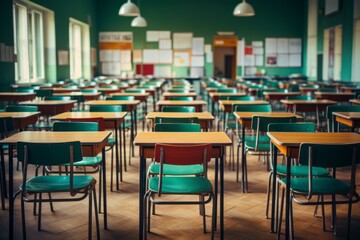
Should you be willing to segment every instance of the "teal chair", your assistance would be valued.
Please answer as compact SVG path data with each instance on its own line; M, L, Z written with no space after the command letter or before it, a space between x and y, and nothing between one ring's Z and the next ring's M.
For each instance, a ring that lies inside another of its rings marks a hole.
M245 152L243 161L242 166L242 174L243 184L247 193L248 189L248 185L247 162L247 153L251 151L252 152L256 152L259 154L264 153L264 157L266 157L266 162L268 171L270 169L269 162L269 158L268 154L270 151L270 138L265 134L268 130L268 125L272 123L287 123L296 122L296 117L274 117L258 116L254 115L252 118L252 122L251 129L256 133L252 138L248 139L245 138Z
M156 123L154 129L155 132L200 132L201 130L200 124L196 123Z
M173 93L188 93L189 91L185 89L169 89L168 92Z
M155 124L160 123L198 123L198 118L196 117L183 117L179 118L173 117L155 117L154 122Z
M316 132L316 124L308 122L302 122L298 123L272 123L268 125L268 132L294 132L295 135L297 131L298 132ZM290 176L293 177L308 177L308 166L302 166L295 163L292 167L291 165ZM273 166L274 162L270 161L271 171L269 172L267 196L266 217L267 219L268 217L269 202L270 196L272 179L274 172ZM325 176L329 175L329 171L325 168L313 167L312 170L314 176ZM279 179L280 179L286 176L286 165L277 165L277 169L276 173ZM275 199L278 200L278 197Z
M310 95L298 95L296 96L288 96L287 99L290 100L311 100L314 98Z
M43 99L46 97L54 95L53 94L53 90L51 89L37 89L39 90L35 90L36 94L38 98Z
M162 112L195 112L195 107L191 106L165 106L162 108Z
M106 97L106 100L125 100L130 101L135 100L135 97L133 96L118 96L114 95L116 96Z
M71 100L71 97L69 96L48 96L44 97L44 100L47 101L67 101Z
M148 189L143 200L143 204L144 216L146 216L143 220L143 236L145 240L147 237L147 232L150 232L151 208L151 203L156 204L180 204L184 205L195 204L200 206L205 212L205 204L209 203L213 200L212 213L212 218L211 237L213 240L215 225L215 217L216 207L212 184L207 178L207 165L211 158L212 147L210 144L188 145L179 145L157 144L155 145L154 162L159 165L159 174L149 178L147 182ZM183 166L194 165L201 165L203 170L200 175L183 176L185 175L168 176L165 171L165 165ZM187 200L163 200L162 195L182 195L199 196L199 200L195 202L194 198ZM203 218L203 231L206 232L206 215L204 211Z
M220 100L229 100L244 101L254 101L255 99L255 97L254 96L250 96L244 95L246 96L220 96Z
M281 228L284 200L284 190L290 187L290 203L289 208L290 218L290 222L293 223L293 217L292 202L302 205L321 205L323 209L325 205L332 205L332 224L335 236L337 234L336 207L337 204L348 204L348 211L346 233L346 238L350 239L351 214L352 210L352 204L360 200L359 194L356 191L356 167L360 162L360 144L325 144L303 143L300 145L299 160L300 165L308 166L308 176L300 178L292 178L288 187L286 178L281 179L280 183L282 191L282 195L280 211L280 217L277 234L279 239L281 232ZM314 167L328 168L333 170L331 176L322 177L314 176L312 169ZM342 178L338 178L336 172L338 168L343 168L347 167L350 169L348 174L344 175ZM291 236L295 237L293 224L290 224ZM321 201L311 201L316 195ZM323 230L326 231L325 224L323 224ZM324 196L330 196L326 199ZM306 219L301 220L306 221Z
M236 93L237 91L237 89L235 88L220 88L216 90L216 92L223 93Z
M170 97L169 100L175 100L188 101L192 101L194 100L193 97L189 96L172 96L174 97Z
M89 201L88 234L88 239L92 239L92 204L94 204L97 239L100 239L98 215L95 186L96 186L96 181L92 176L86 175L79 176L74 174L74 164L82 161L82 147L78 140L73 142L48 143L17 142L17 150L18 158L23 164L23 174L22 183L19 187L19 190L15 196L21 194L21 215L22 221L23 239L27 239L26 238L25 202L39 202L38 223L38 230L41 230L41 216L42 218L41 208L42 202L60 202L79 201L88 197ZM55 166L67 164L70 170L68 175L47 175L39 176L37 175L30 177L30 171L27 166L32 165L37 167L46 166ZM49 194L54 192L63 194L55 198L42 198L42 194ZM33 194L39 194L40 198L28 198ZM68 192L68 197L64 194Z
M16 92L23 93L34 93L35 91L35 89L34 88L30 88L20 87L21 88L17 88L16 91Z
M128 93L138 93L142 94L146 93L146 90L144 89L126 89L125 92Z
M333 112L360 112L360 106L339 105L338 105L331 105L333 106L328 106L326 109L327 130L329 132L336 132L340 131L341 125L339 124L335 124L335 118L333 114Z

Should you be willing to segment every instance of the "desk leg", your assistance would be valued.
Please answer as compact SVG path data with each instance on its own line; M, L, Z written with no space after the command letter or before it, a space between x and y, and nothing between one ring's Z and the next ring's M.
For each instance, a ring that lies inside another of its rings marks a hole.
M126 151L126 134L125 130L126 132L125 125L125 119L123 122L123 128L122 126L123 132L123 143L124 159L124 171L127 171L127 167L126 158L127 160Z
M290 234L290 228L289 230L290 222L290 215L289 217L290 211L290 174L290 170L291 158L289 157L287 157L286 168L286 191L285 210L285 239L291 239L289 238Z
M213 230L216 230L217 226L217 212L218 196L218 192L219 194L218 187L219 181L218 177L219 173L219 158L216 158L215 161L215 169L214 186L214 203L216 207L215 216L214 215L215 223L215 229Z
M241 158L242 175L241 184L242 190L244 194L245 192L245 161L246 161L245 158L246 158L245 153L245 127L246 126L242 125L242 137L241 142L242 140Z
M135 117L134 115L134 111L132 110L130 111L131 115L131 126L130 141L131 141L130 144L131 148L133 147L133 143L132 142L134 139L134 130L135 126L133 126L137 123L134 122ZM132 156L131 154L133 149L129 149L129 165L131 161L131 156Z
M134 146L133 141L136 134L137 136L137 111L135 107L134 114L134 119L135 127L134 125L135 133L133 135L131 145L132 143L132 157L134 157Z
M104 229L107 230L107 205L106 184L106 158L105 149L104 147L102 151L103 165L103 199L104 217Z
M13 231L14 227L14 205L13 186L13 146L11 145L9 145L9 239L14 239Z
M115 144L116 164L116 186L118 191L119 189L119 173L120 175L120 180L122 183L122 166L121 155L119 160L119 136L118 131L119 133L118 127L115 122Z
M276 233L276 227L277 223L275 220L275 210L277 210L275 205L276 203L276 196L277 194L276 189L277 179L276 181L277 175L277 150L275 146L271 143L271 148L272 156L271 160L273 164L273 174L272 191L272 195L271 214L271 227L270 232L274 233L275 231Z
M224 239L224 157L223 154L220 158L220 239Z
M226 121L227 113L224 108L223 115L223 131L225 131L226 127Z
M215 115L214 116L215 111L215 101L212 101L211 106L211 112L214 117ZM208 104L209 104L209 103L208 102Z
M143 239L143 220L146 215L144 212L143 204L144 194L145 196L146 176L146 160L142 155L142 153L139 154L141 154L140 161L139 184L139 235L138 239L141 240Z

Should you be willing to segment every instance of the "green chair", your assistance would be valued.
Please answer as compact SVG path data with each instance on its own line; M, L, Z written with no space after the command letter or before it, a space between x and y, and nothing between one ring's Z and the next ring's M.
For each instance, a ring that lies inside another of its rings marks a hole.
M199 122L197 117L183 117L179 118L175 117L155 117L154 122L155 124L160 123L197 123Z
M216 92L223 93L236 93L237 91L237 89L235 88L220 88L216 90Z
M16 195L21 194L21 212L23 235L23 239L26 239L25 202L39 202L38 223L38 230L41 230L41 208L42 202L60 202L79 201L88 197L89 201L88 234L88 239L92 239L92 204L94 204L97 235L97 239L100 239L98 215L95 186L97 181L91 176L85 175L80 176L74 175L74 164L83 160L82 149L79 140L74 142L43 143L17 142L17 148L18 158L23 164L23 177L22 182ZM40 176L36 175L30 178L29 173L28 166L33 165L37 167L44 166L54 166L68 164L70 170L68 175L46 175ZM42 198L42 194L49 194L51 193L64 193L56 198ZM40 198L28 198L33 194L39 194ZM65 193L69 193L67 198ZM78 194L82 196L77 197Z
M128 93L138 93L142 94L146 93L146 90L144 89L126 89L125 92Z
M173 93L188 93L189 91L185 89L169 89L168 92Z
M268 131L271 132L315 132L316 130L316 124L308 122L302 122L300 123L272 123L268 125ZM292 177L308 177L308 166L303 166L296 164L291 166L290 175ZM273 166L274 162L270 161L271 171L269 172L267 196L266 217L267 219L268 217L269 201L270 197L272 177L274 173L273 170ZM312 170L314 176L325 176L329 175L329 171L325 168L314 167ZM283 178L286 174L286 165L277 165L277 169L276 173L279 179Z
M106 97L106 100L126 100L130 101L135 100L135 97L133 96L113 96L109 97Z
M94 88L87 88L85 89L81 89L80 92L85 93L98 93L98 90Z
M336 93L337 91L337 89L335 88L320 88L319 87L318 92L327 93Z
M276 117L258 116L254 115L252 118L252 122L251 129L255 132L255 136L249 139L245 139L245 152L243 161L242 166L242 175L243 175L242 179L244 180L243 184L247 192L248 190L248 183L247 164L247 160L246 156L249 151L254 152L260 153L265 153L267 167L268 171L270 169L269 162L269 158L268 154L270 151L270 138L265 134L268 130L268 125L272 123L287 123L296 122L296 117Z
M43 99L46 97L54 95L53 94L53 90L51 89L37 89L39 90L35 90L36 94L38 98Z
M336 124L335 117L333 114L333 112L360 112L360 106L339 105L338 105L331 105L326 108L327 129L328 132L337 132L340 130L341 126L340 124Z
M233 107L233 112L254 112L252 113L261 112L270 112L272 111L271 106L270 104L261 104L257 105L249 104L234 104ZM238 183L239 179L240 152L241 143L243 141L241 133L240 135L238 133L237 137L237 155L236 160L237 158L236 165L236 180ZM234 120L236 121L233 123L229 123L227 127L232 130L232 132L230 136L233 141L233 136L234 132L239 133L239 125L238 121ZM245 136L245 140L248 141L255 141L257 137L253 136ZM266 136L259 136L259 142L268 141L268 139ZM234 150L232 150L232 155L234 154ZM234 165L234 160L233 163Z
M298 95L296 96L288 96L287 99L290 100L311 100L314 98L310 95Z
M212 184L207 178L207 164L211 159L211 154L212 148L210 144L190 145L179 145L155 144L154 160L159 166L159 174L149 178L147 184L148 188L143 201L144 216L146 216L143 220L143 236L145 240L148 230L150 233L151 206L148 202L155 204L181 204L185 205L194 204L201 206L205 210L205 204L209 203L213 200L212 213L212 220L211 237L213 240L214 234L216 205L214 202L214 196ZM196 175L186 176L182 175L174 176L167 176L165 172L165 164L180 166L195 165L193 164L202 165L203 171L200 175ZM198 202L193 199L177 201L175 200L162 200L162 195L195 195L199 196ZM204 211L203 218L203 231L206 232L206 215Z
M188 101L192 101L194 100L193 97L189 96L173 96L168 99L170 100L175 100Z
M195 107L191 106L165 106L162 108L162 112L195 112Z
M37 112L38 110L39 109L35 106L31 106L17 105L8 105L7 107L6 105L5 111L8 112Z
M196 123L156 123L154 129L155 132L200 132L201 130L200 124Z
M254 101L255 99L255 97L254 96L250 96L244 95L246 96L220 96L220 100L229 100L244 101Z
M18 88L17 87L16 92L23 93L34 93L35 92L34 88L30 88L20 87L22 88Z
M356 184L355 179L356 169L356 165L360 163L360 144L326 144L304 143L300 145L299 160L300 165L308 165L308 176L301 178L292 178L288 187L286 178L281 179L280 184L282 188L282 195L280 211L280 217L277 234L279 238L281 233L281 228L284 200L284 190L290 187L290 203L289 208L290 218L290 222L293 223L293 217L292 202L294 201L301 205L321 205L323 209L325 205L332 205L332 225L335 236L337 232L336 204L348 204L348 212L347 221L346 238L350 240L350 232L352 204L360 200L359 194L356 191ZM320 177L314 176L312 169L314 167L328 168L332 170L331 177ZM340 179L336 173L338 168L344 168L349 167L349 173L345 175ZM294 237L294 229L293 224L290 224L291 236ZM315 195L320 197L320 201L311 201ZM323 230L326 231L325 223L323 215ZM324 198L324 196L329 196L329 198Z
M44 100L47 101L67 101L71 100L71 97L69 96L48 96L44 97Z

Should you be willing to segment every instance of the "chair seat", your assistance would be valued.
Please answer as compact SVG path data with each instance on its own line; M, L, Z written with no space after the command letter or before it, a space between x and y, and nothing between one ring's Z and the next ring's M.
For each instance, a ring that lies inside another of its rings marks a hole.
M34 177L30 179L26 182L26 188L27 192L68 192L70 189L70 176L37 176L39 177ZM95 179L91 176L86 175L82 176L73 176L73 190L80 190L88 187ZM18 187L22 190L22 184Z
M207 193L212 191L212 186L211 182L207 179L202 177L162 177L162 193L173 194L194 194ZM149 190L154 192L158 192L159 188L159 177L152 177L149 181Z
M115 144L115 140L116 142L115 138L108 138L108 144L106 145L111 145Z
M312 191L313 194L318 195L340 194L344 194L348 193L351 189L351 185L347 183L334 178L328 177L323 177L321 178L313 178ZM296 193L300 193L307 194L309 189L309 183L308 178L291 178L290 183L290 189ZM281 181L284 185L286 182L286 178L281 179Z
M97 156L95 157L83 157L83 160L78 162L74 162L73 165L76 166L84 166L99 165L101 163L102 159L102 157L101 156ZM64 166L68 166L71 164L67 164Z
M257 151L270 151L270 143L258 143L257 147ZM255 143L257 142L253 141L246 141L245 143L245 147L250 150L255 150Z
M308 166L291 166L290 174L291 176L295 176L304 177L309 175L308 172ZM314 167L313 166L312 171L313 176L324 176L329 175L329 171L327 169L319 167ZM284 175L286 175L286 166L284 165L280 165L278 166L277 167L277 174Z
M261 143L262 142L269 142L270 140L271 139L267 136L259 136L259 140L257 140ZM245 141L248 142L255 142L256 140L256 136L245 136ZM241 137L239 134L238 139L240 141L241 141Z
M198 164L192 165L176 165L164 164L163 167L163 174L166 175L194 175L203 173L204 170L202 165ZM151 164L149 167L149 173L154 174L159 174L160 170L159 171L160 165L161 164Z

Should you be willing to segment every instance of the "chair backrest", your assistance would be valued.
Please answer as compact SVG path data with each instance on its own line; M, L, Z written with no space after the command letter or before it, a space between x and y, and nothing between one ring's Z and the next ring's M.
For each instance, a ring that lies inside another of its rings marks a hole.
M195 112L195 107L191 106L165 106L162 108L162 112Z
M9 136L9 133L15 129L14 126L13 118L11 117L0 117L0 131L1 139Z
M66 121L71 122L90 122L97 123L98 125L98 130L100 131L104 131L105 129L105 122L104 118L67 118Z
M146 92L146 90L144 89L126 89L125 92L128 93L141 93L142 94Z
M68 122L63 121L59 122L54 122L53 125L53 131L99 131L99 127L97 122Z
M256 115L252 117L252 129L257 131L258 132L264 132L268 131L268 125L272 123L295 123L296 121L296 117L276 117L260 116L256 116Z
M118 105L90 105L89 111L92 112L122 112L122 106Z
M323 92L336 93L337 91L337 89L335 88L322 88L318 89L318 92Z
M181 145L159 144L155 144L154 158L155 162L161 162L165 164L185 165L198 164L205 164L211 160L211 152L212 148L211 144L187 145Z
M255 99L255 97L253 96L249 96L245 95L247 96L220 96L220 100L232 100L247 101L254 101Z
M325 144L305 143L300 144L299 163L303 165L309 165L321 167L326 168L336 168L349 166L360 163L360 144Z
M49 101L47 100L54 101L52 100L57 101L62 101L62 100L66 101L71 100L71 97L69 96L47 96L43 98L45 99L43 100L45 100Z
M197 123L199 122L197 117L182 117L178 118L174 117L155 117L155 123Z
M36 91L32 88L18 88L17 87L16 92L29 93L33 93Z
M310 95L297 95L295 96L288 96L287 99L290 100L311 100L314 98Z
M199 132L201 131L201 127L200 124L196 123L156 123L154 129L155 132Z
M169 89L168 92L173 93L188 93L189 91L185 89Z
M233 106L233 110L237 112L271 112L271 105L269 104L261 104L257 105L249 104L250 105L244 104L234 104Z
M194 100L193 97L189 96L172 96L174 97L170 97L169 100L177 100L188 101L192 101Z
M10 106L6 106L5 111L8 112L36 112L38 111L38 107L36 106L31 106L15 105L8 105Z
M311 122L298 122L296 123L272 123L268 125L268 131L277 132L315 132L316 130L316 124Z
M237 91L237 89L235 88L220 88L216 90L216 92L223 93L236 93Z
M45 97L52 96L53 92L53 90L51 89L37 89L39 90L35 90L37 97L43 98Z
M109 97L106 97L106 100L135 100L135 97L133 96L113 96Z
M25 156L28 164L39 165L44 165L49 166L60 165L70 163L70 159L73 158L73 162L77 162L82 160L82 150L81 145L79 141L75 141L71 142L51 143L17 142L17 150L18 160L25 163Z
M329 133L330 132L336 132L340 129L338 129L338 125L336 124L335 123L333 112L360 112L360 106L339 105L331 105L326 108L327 127Z
M85 89L81 89L80 92L87 93L96 93L99 91L97 89L91 88L87 88Z

